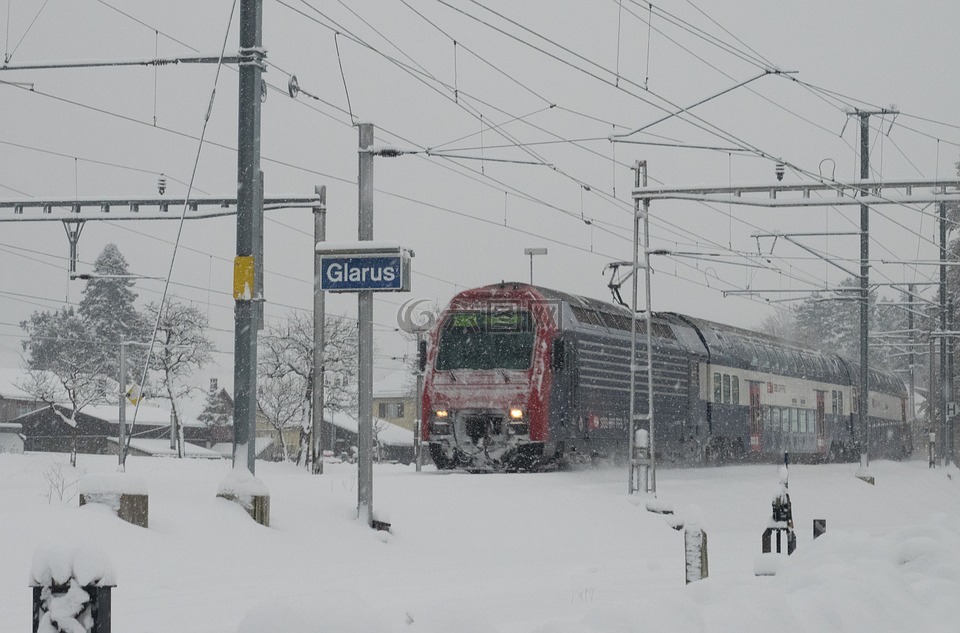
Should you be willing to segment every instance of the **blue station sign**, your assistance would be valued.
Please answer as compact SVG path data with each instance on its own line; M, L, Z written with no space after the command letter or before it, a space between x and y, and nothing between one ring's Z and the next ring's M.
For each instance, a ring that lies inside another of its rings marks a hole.
M321 243L317 245L317 251L320 257L320 289L324 291L338 292L385 291L410 291L410 252L394 244L388 243L354 242L352 243Z

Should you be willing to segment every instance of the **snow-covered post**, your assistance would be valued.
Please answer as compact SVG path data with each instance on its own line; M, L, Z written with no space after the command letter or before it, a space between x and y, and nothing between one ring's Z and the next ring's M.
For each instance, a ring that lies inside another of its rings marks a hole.
M707 533L697 524L688 524L684 523L685 562L685 576L686 584L708 577Z
M115 573L106 555L98 548L87 546L70 548L59 544L37 548L34 552L29 586L33 587L33 633L111 633L111 589L116 586Z
M220 484L216 496L237 503L258 523L269 528L270 512L270 499L267 487L246 468L242 464L238 464Z
M91 503L98 503L110 507L121 520L144 528L148 527L149 508L147 483L144 479L125 473L101 473L86 475L79 480L79 506Z

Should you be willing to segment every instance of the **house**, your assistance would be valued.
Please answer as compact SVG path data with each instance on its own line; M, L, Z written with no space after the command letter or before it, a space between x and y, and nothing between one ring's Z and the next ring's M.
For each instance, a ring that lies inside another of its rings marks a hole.
M72 410L68 405L55 405L56 412L47 405L15 418L13 422L21 425L25 451L46 452L71 452L75 436L79 453L98 454L116 454L119 431L119 406L109 405L89 405L80 410L75 416L76 428L72 428L66 420L71 418ZM136 422L131 431L131 449L137 440L159 440L168 447L171 426L169 409L151 404L141 404L136 414ZM233 440L233 426L208 427L187 419L184 424L184 437L190 452L206 451L216 444ZM132 454L159 454L157 446L145 444ZM125 417L128 429L134 420L135 406L126 404Z
M373 413L377 417L412 431L415 423L416 397L416 378L410 371L400 370L387 375L381 379L375 379L372 398L373 402Z
M412 431L375 416L373 420L374 434L374 440L377 447L377 459L384 461L398 461L402 463L411 463L414 459L414 440ZM358 443L358 419L351 414L342 412L325 415L325 420L332 428L333 451L335 455L351 454Z

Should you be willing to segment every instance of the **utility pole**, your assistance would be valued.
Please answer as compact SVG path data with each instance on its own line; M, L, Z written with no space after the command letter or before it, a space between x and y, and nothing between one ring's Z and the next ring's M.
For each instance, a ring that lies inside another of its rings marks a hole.
M943 334L940 338L939 363L938 370L939 376L941 403L941 412L938 436L939 446L939 455L942 459L946 460L947 416L949 397L947 386L947 338ZM946 289L946 267L944 263L947 259L946 226L946 205L942 201L939 205L939 257L941 264L939 268L939 326L942 333L947 332Z
M916 333L914 328L915 294L915 284L908 284L909 305L908 318L908 329L910 333L909 364L909 387L908 396L911 434L912 438L916 438L915 419L916 415L915 398L915 355L914 351L916 344Z
M126 384L127 380L126 359L126 343L121 341L119 352L119 398L118 421L118 459L121 470L125 469L126 437Z
M372 457L373 423L372 419L373 313L373 291L363 290L358 293L358 313L359 327L358 350L359 369L358 376L358 436L359 452L358 475L358 517L366 521L369 526L373 526L373 476ZM374 142L374 126L369 123L360 123L359 128L359 165L358 180L359 192L358 241L373 241L373 166L374 154L370 151Z
M870 269L869 258L869 204L861 203L860 208L860 304L859 308L860 328L860 368L858 402L858 409L860 420L860 478L870 483L874 483L874 478L869 472L869 393L869 273ZM871 115L898 114L892 110L883 109L872 111L855 110L851 115L856 115L860 122L860 177L862 181L870 180L870 156L869 152L870 130L869 120ZM868 196L871 192L866 189L861 189L861 196Z
M309 450L311 467L314 474L323 474L323 452L329 444L329 428L324 422L324 414L325 400L324 396L325 374L325 294L321 287L321 255L314 247L314 262L313 349L312 394L313 400L312 404L313 416ZM314 244L326 241L326 186L321 186L316 189L319 196L319 204L313 208L314 220Z
M858 410L860 418L860 468L865 471L869 468L869 426L868 422L869 406L869 363L868 359L869 309L869 205L860 204L860 255L861 259L860 274L860 302L859 306L860 332L860 368L858 402ZM866 180L870 178L869 165L869 142L870 136L869 113L858 112L860 119L860 154L861 179ZM872 481L868 473L864 473L868 481Z
M415 412L414 435L415 465L416 472L422 472L422 406L424 374L424 370L423 361L426 359L423 353L424 349L424 338L425 332L422 328L418 328L416 335L417 352L416 377L416 389Z
M260 168L260 135L262 84L261 75L264 68L265 52L262 47L262 0L240 0L240 17L238 145L237 246L234 273L235 322L234 421L234 468L244 463L251 474L255 474L257 335L260 324L259 305L262 300L262 286L257 282L262 280L262 226L263 222L262 183Z

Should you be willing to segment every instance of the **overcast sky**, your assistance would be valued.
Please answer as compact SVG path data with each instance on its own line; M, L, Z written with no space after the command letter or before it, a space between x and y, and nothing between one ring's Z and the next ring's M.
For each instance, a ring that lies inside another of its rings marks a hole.
M317 184L328 187L328 239L340 241L357 239L357 120L375 123L378 144L488 159L483 161L413 155L375 161L375 237L398 241L416 252L412 293L377 295L375 334L378 372L401 367L394 357L413 350L395 334L397 307L414 297L445 303L460 289L530 276L525 247L549 248L534 264L537 284L607 300L605 263L630 258L631 165L646 159L652 184L689 185L773 182L775 162L740 150L747 145L815 173L853 181L859 174L857 125L846 125L846 109L897 106L900 116L873 119L871 162L878 179L953 177L960 148L960 88L956 81L960 5L942 2L737 0L657 3L654 9L638 1L379 0L375 1L265 0L263 32L272 89L263 107L262 153L267 195L310 195ZM167 196L185 196L217 68L195 65L116 69L4 71L0 81L33 83L34 90L0 83L0 198L154 196L159 173L168 176ZM226 35L227 54L236 54L238 18L231 1L17 0L0 4L4 53L12 64L60 60L115 59L218 53ZM653 309L676 311L751 328L774 310L763 298L722 298L722 289L833 287L843 273L780 242L767 269L743 266L757 259L725 257L736 266L679 257L655 261ZM60 223L0 224L0 366L16 366L20 358L20 321L31 313L78 301L84 282L66 280L67 241ZM654 245L686 252L756 252L755 231L856 231L858 209L761 210L684 202L657 202L652 207ZM232 260L236 250L234 218L186 222L173 276L175 294L209 311L219 362L202 373L232 383ZM265 226L266 314L271 321L312 305L312 217L308 210L268 211ZM872 214L874 280L923 281L937 271L881 264L879 260L936 258L934 210L885 207ZM80 271L86 271L106 243L116 242L137 275L166 275L177 222L88 222L79 243ZM195 194L235 196L237 73L228 67L220 76L205 146L201 149ZM774 68L796 75L768 75L629 139L645 142L725 148L717 150L611 143L608 138L650 124L678 106L688 106ZM859 257L856 237L809 239L808 244L841 259ZM353 296L330 298L327 311L356 316ZM142 300L158 300L161 282L137 283ZM285 94L291 72L307 94L295 100ZM806 178L788 170L785 183Z

